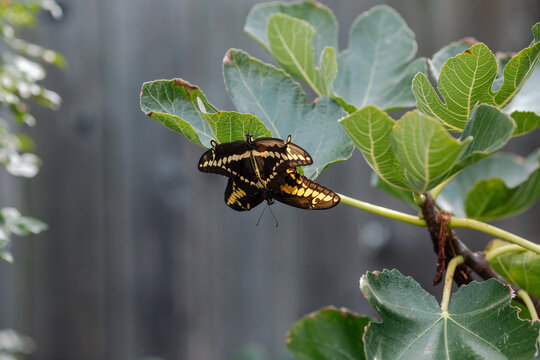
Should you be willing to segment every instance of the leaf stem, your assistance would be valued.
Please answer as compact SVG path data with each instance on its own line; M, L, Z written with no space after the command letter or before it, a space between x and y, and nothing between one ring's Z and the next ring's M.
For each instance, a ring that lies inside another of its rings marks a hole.
M521 237L496 227L477 220L462 218L452 218L449 224L451 228L461 227L462 228L468 228L480 231L494 236L501 239L511 242L535 253L540 254L540 245L529 241Z
M510 244L511 245L506 245L497 247L492 250L490 250L484 251L487 260L490 261L503 254L509 252L524 251L526 250L522 247L518 245Z
M445 281L444 282L443 295L441 303L441 308L443 315L448 312L448 308L453 280L454 274L457 266L463 264L465 260L463 256L461 255L453 258L449 261L446 271Z
M355 199L349 197L341 194L337 194L341 197L341 203L351 206L374 213L379 215L391 218L407 223L418 226L426 227L426 222L422 219L417 216L415 216L372 204Z
M538 321L539 319L536 309L529 294L524 290L520 289L517 294L521 299L526 306L529 311L530 312L532 321Z

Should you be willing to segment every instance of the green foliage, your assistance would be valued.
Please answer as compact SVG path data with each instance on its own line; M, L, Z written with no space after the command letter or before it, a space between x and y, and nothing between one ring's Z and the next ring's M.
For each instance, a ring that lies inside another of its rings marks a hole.
M438 185L465 167L489 155L502 147L512 135L515 126L513 120L496 108L484 104L473 109L470 120L459 140L454 139L441 124L432 118L424 115L417 111L408 113L396 122L380 109L370 106L365 107L339 120L362 153L367 162L382 180L395 187L420 193L425 192Z
M322 309L306 316L293 325L287 337L287 346L297 359L304 360L345 359L365 359L364 352L364 346L361 340L366 326L372 320L368 317L358 315L344 308L340 309L331 307Z
M160 80L144 83L141 93L141 109L148 115L174 131L183 135L193 142L204 147L210 147L210 142L213 138L219 143L229 142L239 140L245 140L245 135L249 130L256 137L269 136L270 132L254 115L219 111L208 102L203 92L197 87L192 85L181 79Z
M254 7L248 16L245 29L253 37L272 55L283 69L304 82L320 95L328 95L341 104L347 112L352 113L357 106L374 105L387 110L392 110L415 105L415 99L410 87L411 80L417 72L426 72L425 59L413 60L417 47L413 34L399 15L392 9L386 6L378 6L360 15L351 26L349 37L349 48L337 55L337 77L334 84L335 95L332 91L332 82L335 77L335 58L338 51L337 41L338 25L331 10L320 4L306 1L287 4L282 2L261 4ZM319 59L319 69L315 68L315 59Z
M61 16L61 9L53 0L48 1L3 1L0 5L0 41L2 45L2 50L0 62L0 105L4 110L0 119L0 163L4 165L7 171L12 175L31 178L37 174L41 161L36 155L28 152L33 146L32 140L23 134L13 134L14 127L24 124L32 127L37 120L29 113L29 102L33 102L49 108L56 108L61 104L59 95L39 84L46 76L45 68L40 63L62 66L66 63L61 55L56 52L28 42L16 36L16 28L35 26L37 13L42 10L47 10L55 17ZM13 257L9 251L9 237L11 233L21 236L31 233L38 233L44 230L46 226L39 221L28 217L22 217L14 208L3 208L0 214L0 257L11 262Z
M39 220L29 217L22 216L16 208L2 208L0 211L0 258L1 258L9 262L13 261L12 255L9 251L9 241L10 233L19 236L25 236L29 234L38 234L47 229L47 225Z
M238 110L253 114L271 130L273 137L284 138L292 134L292 140L310 153L314 164L304 169L306 177L314 178L330 164L347 159L351 156L353 149L353 144L337 121L347 113L335 102L326 97L319 98L318 102L311 104L306 104L306 96L301 87L285 72L248 55L243 51L231 49L227 54L223 69L227 92Z
M508 217L521 213L534 204L540 196L540 150L537 150L525 159L515 155L506 153L499 153L483 160L474 166L466 168L449 183L441 193L438 199L440 205L446 210L460 217L467 217L485 221L493 220Z
M370 324L365 334L366 358L371 359L500 359L531 359L536 351L536 341L540 327L540 323L532 324L518 318L516 309L510 306L511 293L510 289L493 279L481 283L475 282L461 287L451 296L447 314L442 311L434 297L424 291L416 281L409 277L405 277L396 270L368 273L361 278L360 286L364 295L381 316L382 322Z
M529 47L521 51L504 66L503 77L502 81L495 82L498 71L498 65L494 55L485 44L478 43L456 56L448 59L443 66L438 77L438 90L446 103L442 102L424 74L416 75L413 82L413 89L420 111L435 118L451 131L462 131L474 106L479 103L493 105L499 108L504 108L517 94L531 75L540 59L540 43L537 38ZM540 23L533 28L533 33L540 27ZM533 119L524 122L538 123ZM443 53L439 53L439 58L443 56ZM451 50L446 54L451 56ZM441 60L434 62L440 64ZM523 121L523 113L520 121Z
M499 249L510 244L507 242L499 240L494 240L487 247L486 252L490 265L493 269L507 280L533 295L540 298L540 255L531 252L524 249L511 249L511 251L504 252L497 256L491 258L490 254Z
M417 44L413 33L399 14L387 6L377 6L359 15L350 28L348 49L341 51L338 47L338 24L331 10L322 4L309 1L258 3L249 13L244 29L275 59L279 67L264 63L241 50L230 49L224 58L223 71L226 89L238 112L222 112L212 106L198 88L180 79L155 81L143 84L140 108L149 116L198 145L208 147L212 138L221 143L242 139L249 130L255 137L272 136L285 139L288 135L311 154L314 164L303 169L308 177L315 178L331 164L349 159L355 144L374 172L373 184L418 209L415 199L431 191L439 207L457 216L486 221L512 216L526 210L540 197L539 151L524 159L513 155L497 154L511 138L528 134L540 126L540 22L532 28L535 40L516 55L506 54L496 56L486 45L468 37L444 47L427 62L438 87L432 86L426 73L426 61L416 57ZM442 307L411 278L405 278L395 270L367 274L361 280L361 290L383 320L379 324L344 310L329 308L305 317L293 326L287 339L289 349L298 359L532 359L535 353L540 324L520 319L511 305L509 288L494 280L462 286ZM536 256L532 260L528 252L499 255L491 265L510 281L535 295L538 287ZM310 104L305 92L295 80L305 83L318 97ZM394 120L387 112L415 106L413 110ZM533 319L534 308L528 307L521 313Z

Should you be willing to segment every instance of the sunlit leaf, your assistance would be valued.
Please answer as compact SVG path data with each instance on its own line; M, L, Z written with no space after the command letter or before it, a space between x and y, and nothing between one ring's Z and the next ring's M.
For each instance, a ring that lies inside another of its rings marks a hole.
M473 108L476 104L487 104L502 108L506 106L525 84L540 59L540 42L536 42L520 52L508 62L504 68L504 77L501 83L494 84L497 74L498 64L492 52L482 43L474 45L458 55L449 59L445 63L440 72L437 85L444 102L440 99L424 74L418 74L413 80L413 90L416 97L418 108L424 113L436 118L450 130L455 131L463 130ZM539 28L540 22L533 29Z
M315 31L313 37L314 58L318 58L326 46L337 49L338 39L338 24L336 19L331 10L323 4L312 1L294 1L289 3L281 2L269 2L257 4L252 8L247 17L244 30L251 36L264 48L271 54L269 41L267 36L268 20L274 14L279 13L288 15L305 21L311 25Z
M313 38L316 30L306 21L292 17L285 14L277 13L270 16L268 23L267 32L271 53L279 65L290 74L306 83L319 95L332 95L333 91L333 83L337 73L337 63L335 49L332 47L324 47L317 66L313 46Z
M383 111L373 106L367 106L340 120L341 125L349 135L364 157L366 161L382 180L399 188L408 188L408 184L405 178L401 167L392 148L392 133L395 121Z
M443 126L433 119L425 116L417 111L406 113L394 126L392 137L392 148L403 172L404 177L408 184L409 189L422 193L431 189L443 181L449 176L457 161L467 148L472 139L468 138L461 141L457 140L450 136Z

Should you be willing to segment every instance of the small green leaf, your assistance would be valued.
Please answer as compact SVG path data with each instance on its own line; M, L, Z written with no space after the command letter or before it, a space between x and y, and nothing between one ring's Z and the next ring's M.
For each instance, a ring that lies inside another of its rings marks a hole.
M507 252L505 252L494 258L489 257L489 253L502 246L511 244L500 240L493 240L488 246L485 251L491 267L508 281L535 296L540 298L540 255L524 249Z
M525 159L512 154L497 153L465 169L454 178L444 189L438 197L438 202L441 207L459 217L468 217L488 221L512 216L527 210L540 196L540 179L539 164L540 150L535 152Z
M513 135L514 137L524 135L540 127L540 116L533 112L525 111L514 111L511 115L514 120L516 124L516 128ZM540 111L537 112L540 113Z
M240 111L253 114L269 128L274 136L283 139L291 135L292 141L308 151L313 159L313 165L304 168L306 177L315 178L329 165L349 158L354 150L353 144L337 120L346 115L342 108L335 102L326 97L319 98L315 104L306 104L306 96L301 87L285 72L250 56L241 50L230 49L225 58L223 68L227 92L236 108Z
M399 188L409 188L403 172L392 149L392 131L395 124L395 121L383 111L373 106L367 106L349 115L339 121L347 133L361 152L367 162L383 181Z
M295 356L298 360L313 360L338 359L349 360L354 359L361 360L365 359L364 346L362 339L365 327L372 319L364 316L360 316L345 309L337 309L332 307L322 309L317 312L308 315L293 325L287 337L287 347Z
M438 79L438 90L446 103L442 102L424 74L418 74L413 81L413 89L420 111L437 119L451 131L461 131L464 127L474 106L478 104L487 104L502 108L508 104L521 89L531 74L540 59L540 42L536 42L520 52L508 62L504 69L504 78L499 88L499 83L494 84L497 74L497 61L491 51L482 43L474 45L469 49L445 62Z
M450 136L441 124L417 111L406 113L394 126L392 137L392 148L403 172L409 188L419 193L423 193L431 189L446 179L450 174L460 156L466 149L472 139L470 138L459 141Z
M331 47L325 47L320 56L319 67L317 68L315 64L315 56L313 46L313 38L316 30L306 21L280 13L276 13L269 17L267 32L271 53L281 67L293 76L303 81L308 85L319 95L331 95L333 92L333 83L337 73L337 63L335 49Z
M245 134L249 132L256 138L260 137L271 136L270 132L254 115L231 112L218 112L216 108L208 102L203 93L196 87L181 79L173 79L171 80L160 80L144 83L141 93L141 108L143 112L172 130L181 134L196 144L205 147L210 147L210 141L214 139L219 143L245 139Z
M448 313L443 314L435 298L423 290L418 283L409 277L405 277L396 270L368 273L361 278L360 285L362 292L381 317L382 322L378 323L371 322L364 336L367 359L399 359L403 360L442 359L455 360L468 359L530 359L535 355L540 323L532 323L518 318L516 308L510 306L511 293L508 287L493 279L481 283L475 282L460 287L450 298Z
M351 27L349 38L349 48L338 55L338 74L334 87L337 94L358 108L368 105L373 105L388 111L404 107L410 107L415 106L415 99L411 89L411 80L417 72L427 72L424 58L413 60L417 50L414 34L397 12L391 8L383 5L374 7L357 18Z
M244 29L247 33L255 39L267 52L271 53L270 46L267 35L268 20L273 14L280 13L306 21L315 29L313 44L315 57L319 57L325 47L332 47L337 49L338 39L338 24L334 15L330 9L324 5L320 3L312 1L296 1L291 3L279 2L270 2L257 4L253 7L248 15Z

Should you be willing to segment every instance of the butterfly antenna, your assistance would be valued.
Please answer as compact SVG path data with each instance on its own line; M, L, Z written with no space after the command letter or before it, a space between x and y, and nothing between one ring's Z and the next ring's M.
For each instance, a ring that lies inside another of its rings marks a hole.
M264 213L269 206L267 204L267 207L264 207L262 211L256 224L256 226L258 226L261 220Z
M277 229L278 225L278 222L276 217L272 210L271 211L270 205L267 205L267 206L275 221L276 227Z

